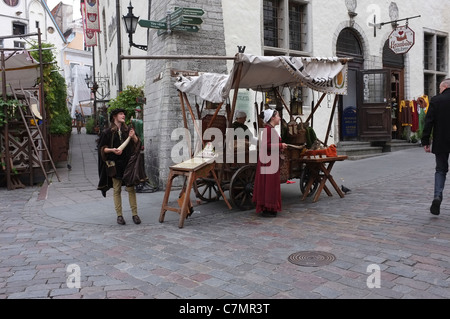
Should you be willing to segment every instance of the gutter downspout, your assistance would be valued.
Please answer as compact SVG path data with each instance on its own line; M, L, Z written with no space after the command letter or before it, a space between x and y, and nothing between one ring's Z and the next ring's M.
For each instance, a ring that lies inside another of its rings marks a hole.
M120 4L120 0L116 0L116 13L117 19L116 23L117 23L116 27L117 31L117 38L118 62L117 66L118 70L117 69L118 77L118 88L119 92L122 92L123 88L122 71L122 61L120 57L122 54L122 50L121 29L121 25Z

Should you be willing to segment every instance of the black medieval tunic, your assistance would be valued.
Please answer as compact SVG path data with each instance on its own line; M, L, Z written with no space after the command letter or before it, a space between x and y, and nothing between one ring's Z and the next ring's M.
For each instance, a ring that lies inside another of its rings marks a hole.
M102 191L104 195L109 189L113 187L112 178L107 175L105 160L110 160L115 162L116 170L116 175L113 177L122 181L123 185L128 186L132 186L136 185L135 181L131 180L129 175L133 172L135 168L136 159L140 155L141 143L140 139L136 144L132 138L120 156L113 153L104 153L105 148L117 148L129 137L129 128L123 124L121 130L119 131L117 126L113 124L112 126L103 130L100 136L98 144L98 167L99 181L97 189ZM139 169L140 175L145 174L139 167L135 169Z

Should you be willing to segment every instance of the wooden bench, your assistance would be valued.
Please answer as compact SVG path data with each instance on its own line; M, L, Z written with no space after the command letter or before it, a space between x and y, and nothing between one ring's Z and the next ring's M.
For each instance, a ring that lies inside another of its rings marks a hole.
M326 185L327 180L331 184L341 198L344 198L345 196L341 189L337 185L331 174L331 171L334 165L338 161L344 161L349 157L344 155L340 155L335 157L305 157L300 159L299 161L306 164L304 169L308 169L310 173L309 179L304 193L302 199L302 201L306 199L310 192L311 188L315 181L319 181L319 185L313 199L313 202L317 202L322 190L325 190L328 196L332 197L332 193Z

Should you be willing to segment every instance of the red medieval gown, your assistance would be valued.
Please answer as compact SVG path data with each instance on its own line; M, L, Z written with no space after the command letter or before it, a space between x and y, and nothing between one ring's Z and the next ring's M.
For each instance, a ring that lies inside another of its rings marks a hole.
M263 131L263 135L259 152L257 167L254 184L253 195L253 202L256 203L256 213L267 211L280 212L282 208L281 201L280 169L281 162L280 164L279 150L282 148L281 143L281 139L276 130L267 123ZM268 168L272 163L270 159L272 153L278 154L278 164L275 168L275 173L263 174L261 170L263 168ZM271 143L272 135L277 143ZM267 155L265 154L265 150L267 150Z

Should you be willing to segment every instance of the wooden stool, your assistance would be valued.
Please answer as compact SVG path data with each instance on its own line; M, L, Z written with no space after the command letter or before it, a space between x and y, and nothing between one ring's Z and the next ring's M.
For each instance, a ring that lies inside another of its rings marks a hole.
M343 161L349 157L346 156L339 156L335 157L303 158L299 161L306 164L305 169L309 170L311 175L307 184L305 192L303 195L302 200L306 199L314 182L316 181L320 181L318 188L314 197L313 202L317 202L322 190L325 190L328 196L332 196L332 194L326 185L326 182L329 181L340 197L344 199L345 195L338 186L335 181L331 174L331 171L336 161Z
M190 195L193 184L196 179L208 176L210 172L211 172L226 203L230 211L232 208L227 199L221 187L214 169L215 167L215 160L206 158L194 158L170 167L170 171L159 219L160 224L164 222L165 214L167 210L176 212L180 214L179 224L179 228L183 228L185 219L187 218L190 208ZM172 186L173 179L178 176L183 176L187 177L187 183L185 193L181 198L181 208L168 206L168 202Z

